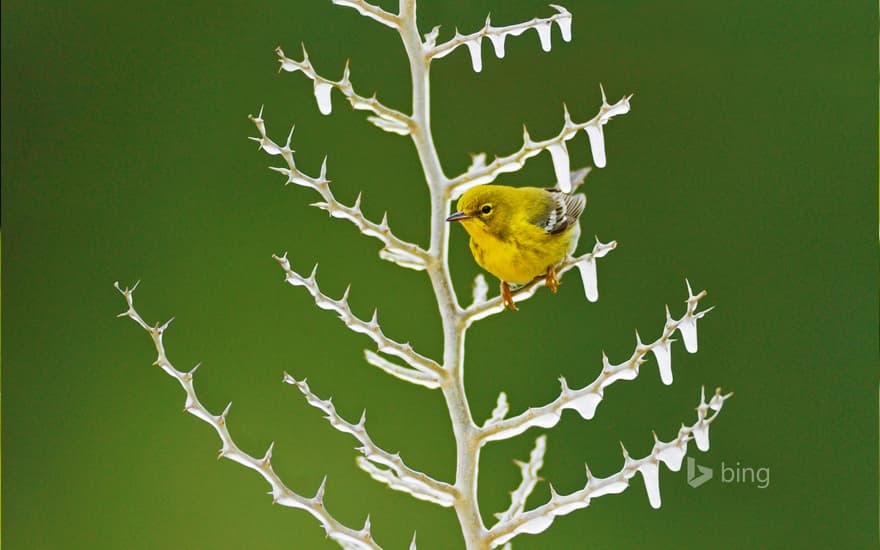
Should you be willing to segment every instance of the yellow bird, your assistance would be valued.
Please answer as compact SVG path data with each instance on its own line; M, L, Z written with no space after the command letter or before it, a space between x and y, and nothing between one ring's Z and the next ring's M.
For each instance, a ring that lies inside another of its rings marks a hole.
M518 188L494 185L482 185L466 191L458 201L457 211L447 218L446 222L460 222L470 236L470 248L476 261L481 267L501 280L501 295L504 306L516 310L509 283L523 285L542 275L546 278L546 286L555 293L559 285L555 267L575 250L580 232L578 220L586 204L586 197L581 194L567 194L558 190L533 187Z

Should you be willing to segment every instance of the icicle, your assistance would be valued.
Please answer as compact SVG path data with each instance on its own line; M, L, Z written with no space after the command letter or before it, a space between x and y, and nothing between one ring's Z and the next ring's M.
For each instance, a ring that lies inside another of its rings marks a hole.
M465 42L466 45L470 53L472 63L472 67L475 72L481 72L482 68L481 51L481 45L482 41L480 37L477 37L476 39Z
M494 50L497 58L503 58L505 55L505 42L506 34L502 33L503 34L489 34L488 36L493 45Z
M688 316L678 324L678 329L683 338L686 350L690 353L696 353L698 349L697 329L696 324L696 318Z
M662 381L664 385L671 385L673 382L673 375L671 367L671 340L667 339L660 344L653 347L652 350L657 360L659 373Z
M661 507L661 500L659 488L659 484L658 463L649 461L642 465L638 468L642 475L644 481L647 494L652 508L657 509Z
M590 420L594 417L596 409L602 400L602 395L599 393L594 393L592 392L577 398L571 401L567 404L567 407L574 409L586 420Z
M580 272L586 297L589 302L596 302L598 299L598 289L596 261L592 257L578 263L577 266Z
M600 124L586 126L585 130L589 138L593 159L595 166L599 168L602 168L606 166L606 160L604 140L604 133Z
M539 36L540 43L543 51L545 52L549 52L552 46L551 39L551 26L549 22L537 25L535 28Z
M559 27L562 37L565 42L571 42L571 26L572 20L570 16L568 17L562 17L556 20Z
M708 451L710 447L709 438L709 425L706 421L701 421L693 428L692 432L698 449L703 452Z
M317 102L319 110L323 115L330 115L332 108L330 91L332 90L331 84L320 82L316 80L314 83L314 92Z
M551 156L556 176L559 189L566 193L572 192L571 177L569 156L565 142L561 141L560 143L551 145L547 148Z
M683 459L686 453L686 445L682 446L677 445L664 448L658 453L657 458L661 461L672 471L676 472L680 470Z
M590 142L594 164L600 168L605 167L606 163L606 155L605 150L603 125L614 116L628 113L630 109L629 100L632 96L627 96L613 105L609 105L606 100L604 89L600 87L602 94L602 105L598 119L595 123L590 125L585 128L587 134Z

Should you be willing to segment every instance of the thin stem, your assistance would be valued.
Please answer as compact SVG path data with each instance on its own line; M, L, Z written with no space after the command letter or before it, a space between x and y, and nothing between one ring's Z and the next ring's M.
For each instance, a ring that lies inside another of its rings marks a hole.
M448 406L457 448L456 487L459 497L454 505L468 550L488 549L487 532L480 515L477 497L477 482L479 458L478 429L473 420L465 393L463 377L465 325L462 321L462 312L452 285L448 267L448 251L449 229L446 219L450 197L449 181L443 172L432 138L430 120L430 62L417 27L415 0L400 0L400 34L410 62L413 96L413 131L411 135L419 156L431 195L431 233L427 271L430 277L440 312L444 333L444 352L443 365L449 375L443 382L442 389Z

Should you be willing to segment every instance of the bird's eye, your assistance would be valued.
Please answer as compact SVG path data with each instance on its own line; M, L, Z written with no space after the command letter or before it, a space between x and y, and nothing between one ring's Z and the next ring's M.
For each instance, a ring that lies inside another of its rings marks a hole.
M485 205L481 208L481 212L484 214L488 214L490 213L492 209L491 205L487 205L489 204Z

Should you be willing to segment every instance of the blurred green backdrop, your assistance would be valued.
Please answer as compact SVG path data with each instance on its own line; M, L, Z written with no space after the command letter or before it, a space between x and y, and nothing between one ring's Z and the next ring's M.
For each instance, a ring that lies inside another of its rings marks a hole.
M197 383L203 402L217 412L232 399L230 427L242 448L257 455L276 440L274 466L291 488L310 495L328 474L327 505L342 521L358 527L369 512L379 543L401 549L417 529L420 549L461 547L455 514L377 485L354 465L354 440L333 430L281 377L283 369L303 378L351 419L367 407L373 439L437 477L451 479L454 469L453 441L441 396L391 379L364 363L361 351L370 343L315 307L306 292L286 286L270 254L287 250L297 270L321 262L320 283L334 297L351 281L353 308L362 315L379 306L385 331L436 357L440 352L439 324L426 277L377 259L378 244L307 204L317 197L265 169L273 160L244 138L255 133L246 116L264 106L269 132L281 140L293 123L300 168L315 174L325 154L337 196L348 203L363 190L365 211L377 220L385 209L400 235L425 243L427 198L416 156L408 140L376 130L334 93L332 117L319 115L307 78L276 72L275 45L296 53L302 40L321 74L337 79L349 57L356 89L407 111L409 91L406 59L396 33L329 2L237 3L38 3L2 2L3 435L2 535L5 548L333 548L310 515L271 505L263 480L231 462L213 460L220 443L209 427L181 411L184 396L175 382L150 365L154 355L147 334L117 314L125 305L111 283L143 281L135 299L148 322L177 316L165 342L178 369L203 362ZM544 477L565 493L583 486L583 461L599 476L620 468L619 439L639 457L651 448L651 429L667 440L692 416L701 384L737 392L713 427L711 452L697 456L717 477L698 489L688 487L684 473L661 472L662 509L651 510L639 478L624 494L597 499L588 509L560 519L544 534L516 539L516 548L877 547L877 11L876 2L626 2L572 2L573 40L542 53L534 30L507 42L507 58L497 61L485 43L483 73L473 73L465 49L435 63L433 71L433 129L447 175L465 170L471 152L507 154L520 145L523 122L541 140L559 131L564 101L577 121L595 114L602 81L611 99L635 92L632 112L606 125L608 167L589 176L584 232L621 243L599 266L600 302L588 305L574 276L555 297L544 291L520 309L477 325L468 338L467 388L476 417L486 418L499 391L507 391L514 411L554 398L559 374L578 388L597 374L603 349L614 362L630 356L634 329L653 340L662 326L664 303L681 314L685 276L717 307L701 324L699 354L673 350L675 384L662 386L652 359L636 382L615 385L590 423L569 412L549 435ZM422 2L420 28L473 31L490 11L497 25L553 14L542 1ZM484 517L503 508L519 477L511 458L525 459L538 430L513 441L489 446L484 454L480 489ZM452 241L455 281L462 295L477 272L461 230ZM769 467L770 486L720 482L720 466ZM546 184L554 180L548 154L501 182ZM569 144L576 164L590 163L584 135ZM549 491L542 483L529 504L542 503Z

